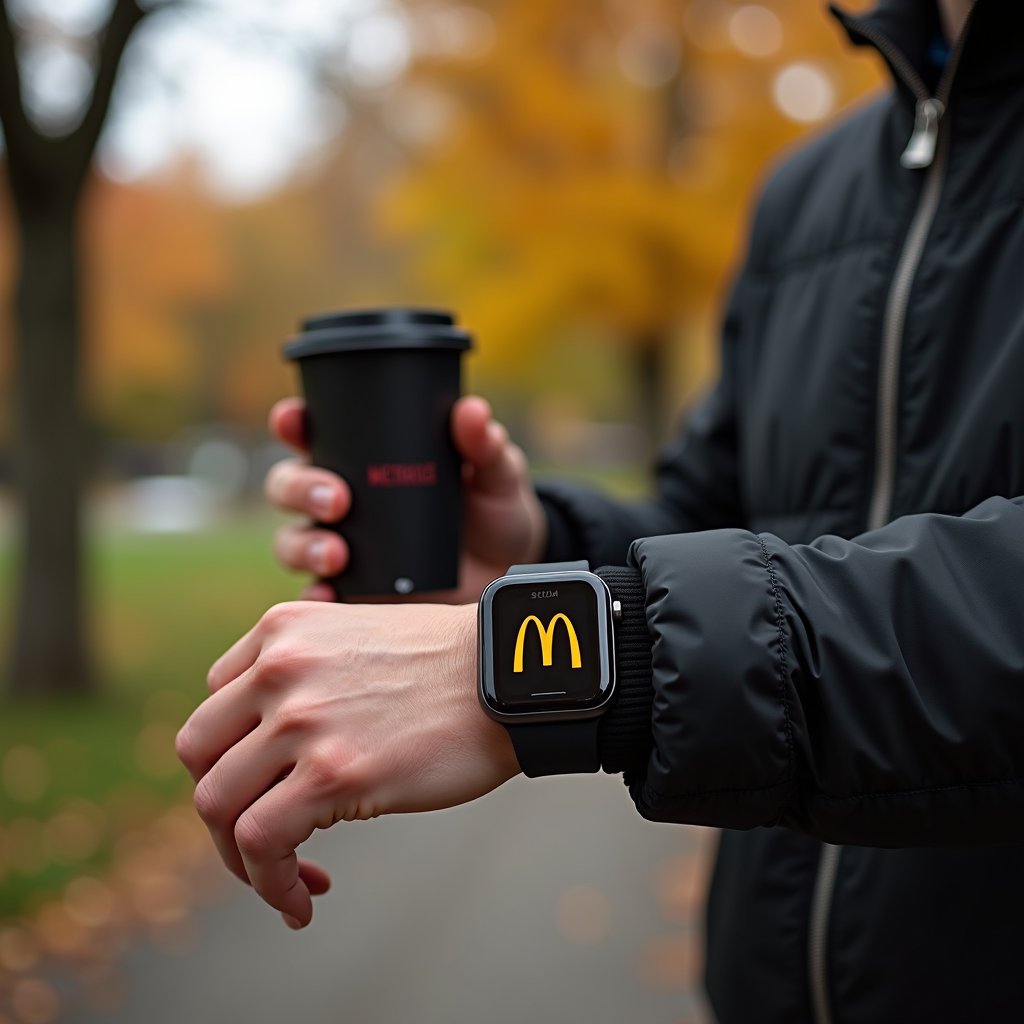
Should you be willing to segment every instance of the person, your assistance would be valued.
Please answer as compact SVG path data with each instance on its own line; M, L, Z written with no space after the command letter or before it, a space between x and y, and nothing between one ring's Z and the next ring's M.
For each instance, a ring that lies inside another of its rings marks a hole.
M453 436L466 462L464 587L449 600L470 601L511 563L580 558L615 567L625 594L623 628L635 641L629 687L601 720L600 751L604 769L622 772L642 816L724 828L707 913L707 989L719 1022L1002 1021L1024 1018L1024 445L1024 132L1024 5L1011 1L884 0L866 16L837 15L854 43L874 47L889 64L896 86L808 143L775 171L764 190L723 326L721 379L659 460L656 497L630 506L568 483L532 487L524 458L479 398L462 399L453 412ZM178 750L197 782L195 801L227 864L295 927L305 926L328 878L294 851L313 831L343 820L459 804L502 784L520 769L507 732L482 712L475 689L476 611L474 604L336 605L319 582L299 602L276 606L211 668L209 697L180 732ZM349 498L343 481L299 462L284 462L267 479L271 499L323 521L343 520ZM322 577L343 570L348 552L334 532L286 526L275 540L279 559ZM303 448L302 406L293 399L274 408L277 435Z

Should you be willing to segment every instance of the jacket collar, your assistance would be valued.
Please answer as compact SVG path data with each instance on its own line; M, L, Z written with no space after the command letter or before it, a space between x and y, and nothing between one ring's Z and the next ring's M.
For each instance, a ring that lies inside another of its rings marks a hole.
M970 19L969 31L956 77L955 91L982 89L1024 77L1024 3L1019 0L976 0ZM934 90L942 69L929 58L929 51L937 39L941 39L941 27L936 0L880 0L877 7L866 15L851 15L834 6L830 9L846 30L854 45L875 45L865 34L865 29L881 33L897 47L917 71L930 90ZM906 85L893 63L886 58L900 86Z

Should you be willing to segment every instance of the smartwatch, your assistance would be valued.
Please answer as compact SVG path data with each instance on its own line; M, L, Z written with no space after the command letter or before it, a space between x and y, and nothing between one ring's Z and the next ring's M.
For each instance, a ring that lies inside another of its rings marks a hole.
M507 728L521 769L529 777L557 774L598 772L600 765L598 734L600 719L615 692L614 626L617 606L605 581L590 571L586 561L513 566L484 590L479 605L479 697L486 713Z

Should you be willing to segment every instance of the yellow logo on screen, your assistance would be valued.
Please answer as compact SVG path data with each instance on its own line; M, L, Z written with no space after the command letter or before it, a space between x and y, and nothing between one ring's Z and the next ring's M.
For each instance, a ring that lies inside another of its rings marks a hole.
M582 668L582 663L579 645L575 630L569 618L563 613L556 613L545 628L538 617L531 614L523 621L519 630L514 653L513 673L523 673L523 650L528 627L532 622L536 627L541 645L542 665L549 668L552 664L552 653L555 627L559 621L564 622L570 643L571 661L572 668Z

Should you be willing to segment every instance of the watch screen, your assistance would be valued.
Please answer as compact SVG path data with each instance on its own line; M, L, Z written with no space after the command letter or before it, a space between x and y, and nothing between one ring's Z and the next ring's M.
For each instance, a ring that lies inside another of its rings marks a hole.
M598 605L596 593L589 584L579 580L548 584L527 583L502 587L494 596L492 607L495 697L504 705L573 704L595 698L601 693L601 664L598 631Z

